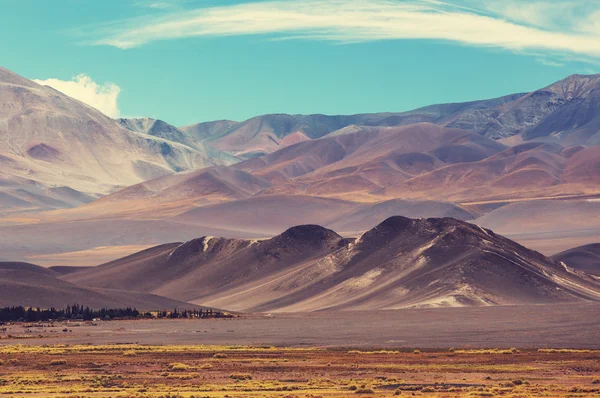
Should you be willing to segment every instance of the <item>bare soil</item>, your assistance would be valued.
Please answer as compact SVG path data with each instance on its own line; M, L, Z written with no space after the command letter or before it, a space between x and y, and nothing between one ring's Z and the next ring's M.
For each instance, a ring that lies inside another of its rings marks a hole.
M234 319L178 320L141 320L98 322L98 327L74 322L47 327L8 325L6 333L0 333L0 344L20 344L31 345L54 344L112 344L131 343L146 344L271 345L285 347L356 347L367 348L380 347L391 348L406 347L424 349L515 347L522 349L559 348L600 349L600 303L579 304L461 308L413 309L390 311L356 312L324 312L263 315L244 315Z

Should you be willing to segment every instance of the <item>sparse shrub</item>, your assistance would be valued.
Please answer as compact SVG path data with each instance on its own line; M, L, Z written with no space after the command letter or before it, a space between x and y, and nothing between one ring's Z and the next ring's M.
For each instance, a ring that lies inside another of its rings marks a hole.
M235 373L231 375L230 374L230 378L234 380L242 381L247 380L252 380L252 375L248 374L239 373Z
M400 390L396 390L394 393L395 397L396 396L402 395L402 391Z
M228 356L224 353L216 353L213 356L213 358L222 359L228 358L226 357Z
M169 370L174 371L185 371L190 370L191 367L188 365L181 363L173 363L168 366Z
M351 391L355 391L359 388L355 385L351 385L350 387L349 385L349 390Z
M67 364L67 361L62 359L54 359L56 360L52 360L50 363L51 366L56 366L63 365Z
M432 387L424 387L421 391L421 392L426 393L436 392L434 391L436 390Z
M211 369L213 368L213 365L209 364L204 364L200 366L199 369L204 369L202 370Z
M19 363L20 362L16 359L10 359L5 363L8 365L18 365Z
M449 352L455 352L455 348L451 347L449 350Z
M592 384L600 384L600 379L596 379L592 381Z
M126 350L128 351L124 351L122 355L126 357L133 357L137 356L137 352L134 350Z
M413 353L416 354L421 354L421 351L419 350L414 350Z
M374 391L372 389L368 388L360 388L354 391L356 392L354 393L359 394L374 394Z
M513 385L518 386L523 384L523 381L519 379L515 379L517 380L513 380L512 383Z
M592 352L591 350L587 349L538 349L539 354L540 353L588 353Z

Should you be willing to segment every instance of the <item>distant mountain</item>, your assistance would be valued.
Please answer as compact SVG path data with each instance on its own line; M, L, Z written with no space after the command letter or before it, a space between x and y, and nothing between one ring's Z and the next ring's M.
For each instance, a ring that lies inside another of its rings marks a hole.
M150 118L132 118L128 119L124 118L117 119L120 125L132 131L153 136L180 143L193 147L196 143L190 139L187 135L175 127L163 121Z
M472 220L477 216L458 205L446 202L426 201L407 201L396 199L374 204L359 203L330 198L301 195L267 195L195 208L171 219L176 222L208 229L222 228L247 234L247 236L269 236L289 227L303 222L320 223L329 228L349 233L361 233L390 216L397 215L416 217L452 217L464 220Z
M320 138L330 134L336 136L344 133L369 130L369 127L394 127L426 122L431 123L436 123L449 116L459 112L465 112L469 110L501 105L521 95L515 95L496 99L456 104L433 105L413 111L398 113L379 113L335 116L321 115L301 115L273 114L254 117L241 123L229 122L222 122L202 123L182 128L182 130L192 131L210 126L211 133L205 135L207 143L217 148L234 153L239 156L248 158L257 157L273 152L281 148L301 142Z
M176 205L180 209L184 209L186 203L190 208L254 196L275 195L303 195L333 197L353 201L366 197L368 202L377 202L395 198L382 195L378 192L396 181L404 181L419 175L456 163L471 162L487 158L506 149L504 145L470 132L423 123L416 125L350 133L308 141L289 146L265 156L248 160L226 168L207 169L161 178L144 184L133 186L81 208L82 212L110 211L106 206L117 206L121 211L135 205L145 213L158 206L162 209ZM220 180L225 173L235 179ZM144 202L146 207L138 207Z
M51 308L49 307L61 308L77 303L96 308L114 308L135 307L141 310L154 310L178 308L190 308L194 305L150 294L79 286L59 279L60 274L49 269L26 263L8 262L0 262L0 307L17 306Z
M215 138L224 134L231 129L238 125L238 122L227 120L220 120L218 121L206 122L180 127L180 130L186 133L195 139L199 141L203 141L208 139L214 136Z
M296 143L314 139L349 128L374 127L394 127L426 122L446 127L468 130L493 139L500 139L517 136L524 140L543 140L568 145L600 145L600 75L574 75L549 86L530 93L519 93L493 99L458 103L432 105L406 112L328 116L319 114L307 115L272 114L257 116L242 122L221 121L195 124L181 129L185 131L196 131L198 139L205 140L215 147L246 158L257 157Z
M555 260L563 262L568 266L581 271L600 277L600 243L596 243L578 247L564 251L551 257Z
M574 75L549 86L522 96L509 103L494 107L461 112L443 123L447 126L472 130L491 138L501 138L520 135L526 140L544 138L552 141L569 145L594 145L600 143L600 75Z
M270 239L258 241L204 237L185 243L175 243L156 247L104 265L64 275L64 279L81 285L149 292L186 301L241 311L264 311L367 310L412 307L473 306L552 303L585 300L600 300L600 282L480 227L450 218L417 220L401 217L392 217L355 239L344 239L333 231L312 224L294 227Z
M226 165L236 163L239 159L227 152L221 151L209 145L206 145L195 136L173 126L163 121L150 118L140 118L126 119L122 118L117 120L120 125L132 131L160 138L188 146L202 153L215 164Z
M167 139L131 131L122 127L115 121L94 109L47 86L41 86L0 67L0 162L2 169L0 180L0 213L28 210L60 208L77 206L126 186L179 171L225 163L230 164L231 160L214 159L208 154L197 149Z

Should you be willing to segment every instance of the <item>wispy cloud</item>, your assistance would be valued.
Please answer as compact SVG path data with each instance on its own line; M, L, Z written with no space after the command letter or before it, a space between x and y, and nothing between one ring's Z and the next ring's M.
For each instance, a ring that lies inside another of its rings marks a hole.
M138 0L133 3L136 7L140 7L158 10L167 10L180 9L183 4L190 0Z
M98 84L91 78L84 74L80 74L67 81L53 78L43 80L33 79L36 83L49 86L65 94L89 105L95 108L110 117L115 118L119 118L120 112L117 102L120 91L120 87L112 83L102 84Z
M99 45L107 45L125 49L137 47L154 41L201 36L275 35L279 38L309 39L345 43L387 40L420 39L443 40L469 45L494 47L514 51L543 51L549 53L570 54L600 59L600 2L593 0L501 0L447 0L279 0L275 1L257 1L241 4L191 9L118 22L90 32L97 37L92 42Z

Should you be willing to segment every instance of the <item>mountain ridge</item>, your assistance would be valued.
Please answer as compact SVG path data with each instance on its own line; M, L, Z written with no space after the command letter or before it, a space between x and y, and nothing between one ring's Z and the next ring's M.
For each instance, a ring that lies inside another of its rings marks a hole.
M600 282L577 271L572 271L553 260L479 226L449 218L412 219L394 215L357 238L345 239L333 231L317 225L306 225L293 227L270 239L252 240L204 237L185 243L164 245L97 267L64 275L62 279L83 285L93 284L101 287L140 290L195 303L238 311L263 312L298 312L324 310L392 309L410 307L465 306L533 304L587 300L600 301Z
M253 117L241 122L228 121L224 127L218 128L204 138L211 144L220 149L231 151L242 157L254 157L263 155L291 144L321 137L352 125L363 127L395 127L424 122L429 122L447 127L465 129L495 139L508 138L516 135L529 139L542 138L557 141L565 140L571 145L600 142L600 135L592 134L583 124L598 127L599 114L583 115L570 106L569 102L585 96L592 96L586 106L595 109L598 102L595 98L600 82L600 75L587 75L575 74L531 92L517 93L489 99L430 105L407 111L344 115L306 114L267 114ZM562 126L564 135L573 137L556 137L556 124L554 112L561 111L561 106L567 106L569 111L579 115ZM217 124L224 121L198 123L184 127L191 130L205 126ZM524 111L514 110L515 107L522 107Z

